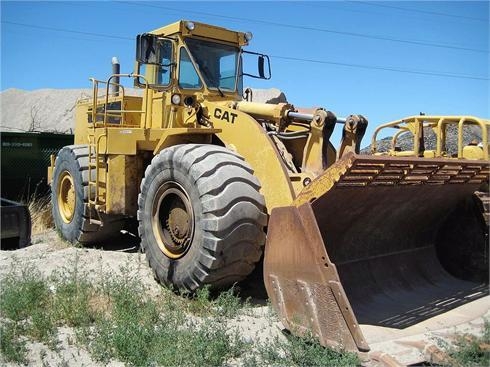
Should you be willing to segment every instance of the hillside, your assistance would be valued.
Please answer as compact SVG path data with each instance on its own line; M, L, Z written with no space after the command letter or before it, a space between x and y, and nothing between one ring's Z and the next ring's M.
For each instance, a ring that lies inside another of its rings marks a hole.
M0 93L1 113L0 131L37 131L50 132L69 133L74 130L74 109L76 101L81 97L89 96L91 92L89 89L43 89L31 91L27 91L19 89L9 89Z
M93 94L91 89L43 89L31 91L27 91L19 89L9 89L4 91L0 92L0 110L1 112L0 131L10 131L23 132L27 131L36 132L49 132L70 133L74 131L75 108L76 101L80 98L85 97L89 97ZM252 89L253 93L253 100L256 102L285 102L286 98L282 92L276 89ZM130 88L126 88L127 93L131 95L139 94L141 91Z

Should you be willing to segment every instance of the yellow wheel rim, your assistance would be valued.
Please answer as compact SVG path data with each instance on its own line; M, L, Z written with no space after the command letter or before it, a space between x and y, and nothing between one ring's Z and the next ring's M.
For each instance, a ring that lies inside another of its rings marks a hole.
M178 259L184 256L190 247L194 234L194 216L192 206L188 195L182 186L176 182L171 181L164 184L158 189L153 201L151 222L154 236L161 251L168 257L172 259Z
M74 216L76 203L76 199L75 188L73 179L71 175L68 171L63 171L58 182L57 198L58 204L58 210L61 216L62 220L66 223L70 223Z

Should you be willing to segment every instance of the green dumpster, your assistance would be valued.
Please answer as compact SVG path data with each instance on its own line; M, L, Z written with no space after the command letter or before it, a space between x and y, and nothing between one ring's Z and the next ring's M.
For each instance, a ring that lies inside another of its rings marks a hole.
M46 133L32 133L2 132L0 136L1 140L1 197L17 201L27 201L34 196L46 195L49 191L49 187L46 182L47 168L50 164L50 155L55 154L64 146L73 144L74 139L73 135L68 134Z

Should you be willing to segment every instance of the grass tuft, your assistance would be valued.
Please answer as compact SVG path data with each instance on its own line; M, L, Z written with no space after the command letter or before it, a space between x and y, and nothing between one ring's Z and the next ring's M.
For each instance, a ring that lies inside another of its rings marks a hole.
M218 296L215 301L215 308L216 312L220 317L233 318L238 316L241 312L243 308L249 306L248 300L244 303L243 303L236 291L237 290L233 287L228 290L221 292Z
M34 195L28 200L28 208L30 213L32 225L31 233L34 235L42 233L54 227L54 222L52 217L51 200L50 196L44 196L38 197Z
M22 339L20 330L18 328L15 322L10 321L0 323L0 351L1 353L7 361L14 362L21 364L27 364L26 356L27 352L26 349L25 340Z
M289 334L286 341L277 337L260 344L257 348L257 354L250 357L246 361L246 365L251 366L266 365L277 366L360 366L360 360L356 354L340 350L340 351L323 347L311 336L301 338Z
M56 332L54 320L50 311L53 307L51 293L48 284L42 278L39 272L30 266L22 269L19 275L11 273L1 282L0 303L0 314L2 317L2 327L10 338L3 340L6 352L5 355L16 361L25 358L25 348L21 347L24 343L21 338L22 336L43 342L55 348L56 344ZM11 322L15 323L15 328L12 329Z
M213 317L202 320L197 319L186 313L187 308L182 299L167 291L163 291L160 298L156 300L145 296L142 286L136 281L122 281L114 280L104 286L104 290L111 300L112 308L111 312L95 322L92 328L86 330L85 339L90 350L96 359L103 362L107 362L111 359L116 359L128 364L137 366L146 365L220 365L226 360L237 354L239 350L236 345L235 334L229 330L226 324L216 322ZM201 298L196 298L195 302L207 306L209 301L206 291L202 291Z
M54 305L53 311L55 319L71 327L88 326L94 321L99 311L99 307L92 306L96 304L92 301L96 298L93 294L92 286L87 281L83 280L78 281L72 278L60 280L56 288L56 294L54 297Z
M458 335L453 345L447 347L447 351L453 365L456 366L490 366L490 322L485 319L482 336L478 337L466 334Z
M45 281L41 278L39 273L36 269L30 268L23 268L19 277L12 272L2 281L1 286L0 311L0 315L17 322L26 319L32 315L36 310L43 309L49 304L49 288Z
M243 302L237 293L236 288L232 287L230 289L217 293L211 291L209 285L197 290L193 296L188 296L189 302L187 302L187 308L190 313L199 316L212 316L220 318L233 318L238 316L245 307L249 306L248 301Z

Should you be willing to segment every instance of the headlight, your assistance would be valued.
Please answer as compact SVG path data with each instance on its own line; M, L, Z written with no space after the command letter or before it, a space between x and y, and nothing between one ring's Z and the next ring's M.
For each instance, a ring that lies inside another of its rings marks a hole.
M171 98L171 100L172 104L177 105L179 105L181 101L181 96L178 94L173 94Z
M188 20L185 24L186 28L190 31L193 31L195 28L195 24L193 22L189 21Z
M252 40L253 36L254 35L250 32L246 32L244 35L247 42L251 40Z

